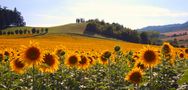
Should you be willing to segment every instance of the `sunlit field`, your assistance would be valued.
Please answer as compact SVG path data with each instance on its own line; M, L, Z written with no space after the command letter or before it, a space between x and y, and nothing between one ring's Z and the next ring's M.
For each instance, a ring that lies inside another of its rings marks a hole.
M188 6L188 0L161 0L157 1L151 0L0 0L0 90L188 90Z
M167 90L172 89L184 89L187 87L188 73L188 49L184 48L175 48L168 43L165 43L161 46L156 46L141 44L136 44L118 40L102 38L96 38L83 36L79 35L63 34L59 35L48 34L41 36L30 36L28 35L20 37L18 36L1 36L0 41L0 62L0 89L8 89L23 90L34 89L36 90L41 89L48 90L55 89L60 90L64 89L69 90L80 90L85 89L90 90L131 89L142 89L157 90L162 89Z
M12 48L16 48L20 46L21 45L28 45L29 41L32 40L36 41L40 43L41 48L47 49L49 48L53 48L57 46L63 46L67 48L65 49L72 50L84 50L88 51L92 50L97 51L110 50L112 51L114 46L120 46L122 47L122 51L125 52L131 50L138 50L142 48L146 45L141 44L131 43L118 40L107 39L97 38L92 38L84 36L76 35L71 35L64 34L60 35L48 35L42 36L32 37L32 34L31 37L25 35L26 38L21 38L25 36L21 35L21 37L17 36L0 36L1 37L0 40L1 40L0 45L2 47ZM159 47L155 46L153 47L157 47L157 48Z

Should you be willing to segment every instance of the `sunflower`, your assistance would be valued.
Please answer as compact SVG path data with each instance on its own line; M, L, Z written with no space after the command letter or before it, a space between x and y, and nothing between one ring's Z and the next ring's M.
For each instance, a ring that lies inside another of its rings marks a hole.
M188 53L188 48L185 48L184 50L187 55Z
M72 67L76 67L77 66L80 59L80 57L76 54L71 54L67 57L69 58L66 58L65 62L64 62L66 66L67 66L71 68Z
M98 61L102 64L107 64L109 59L111 55L111 52L107 51L105 51L100 57L100 61Z
M185 53L181 51L178 52L178 56L180 59L184 59L185 57Z
M139 60L140 56L139 58L139 52L134 52L136 53L133 53L132 59L133 57L132 62L137 62L135 61Z
M57 56L52 52L53 53L47 52L46 52L43 57L43 61L41 65L39 66L39 70L42 72L52 73L58 70L59 64L60 64Z
M26 66L23 62L21 62L23 61L18 58L17 58L13 60L11 60L10 65L11 71L13 71L18 74L23 74L25 72Z
M172 54L171 52L169 59L170 57L170 64L173 65L174 65L174 63L176 59L176 53L174 51Z
M87 58L89 59L89 63L90 65L94 65L95 63L95 61L93 57L89 56Z
M89 65L89 61L87 57L83 55L80 56L79 64L78 65L80 69L87 69Z
M10 48L5 48L7 49L3 50L4 56L4 62L8 62L7 61L12 59L13 57L13 50Z
M170 46L170 43L166 42L164 42L162 46L162 53L166 55L172 53L174 48L171 44Z
M66 48L65 47L61 45L62 46L56 46L55 50L55 54L59 57L61 57L65 55L66 53Z
M184 49L185 57L187 60L188 58L188 48L186 48Z
M146 66L140 62L138 61L134 64L134 68L138 68L142 70L145 70L146 68Z
M128 73L128 75L126 75L125 80L129 80L127 81L137 84L141 82L143 74L141 70L138 68L134 68L133 70Z
M24 45L20 54L22 55L20 55L22 60L23 60L24 63L30 66L31 65L36 65L36 66L40 65L43 61L43 54L41 49L38 45L38 43L30 41L29 47L28 45L27 47L25 46Z
M0 62L4 61L4 55L2 51L0 51Z
M102 64L107 64L108 63L108 59L102 56L100 56L100 61L98 61Z
M145 66L149 67L153 67L159 63L160 61L159 53L157 52L155 48L152 48L149 46L145 47L141 50L140 58L140 62L144 64Z
M64 56L65 55L65 51L61 49L57 49L56 51L56 55L59 57Z

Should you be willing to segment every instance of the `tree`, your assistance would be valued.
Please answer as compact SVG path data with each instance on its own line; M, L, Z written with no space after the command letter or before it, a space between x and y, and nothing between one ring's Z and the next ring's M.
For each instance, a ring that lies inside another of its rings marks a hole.
M8 30L7 35L10 35L12 33L9 31Z
M26 34L27 34L27 29L24 29L23 33Z
M32 34L35 34L36 32L36 28L32 28L31 32L32 30Z
M20 15L22 14L18 11L17 10L15 7L14 10L7 9L7 7L1 8L0 6L0 30L11 26L25 26L26 23L24 21L23 16Z
M4 30L3 35L6 35L6 31L5 32Z
M76 21L76 23L80 23L80 19L77 18Z
M83 23L85 22L85 19L84 18L80 18L80 22Z
M45 33L48 33L48 28L45 28Z
M88 23L84 32L84 34L90 35L94 35L97 31L97 27L96 23L89 23L89 25Z
M44 28L41 28L41 33L45 32L44 31Z
M40 33L39 29L37 29L36 32L38 35Z
M20 28L19 33L20 35L24 33L23 32Z
M19 30L15 30L15 34L18 34L19 32Z
M12 30L11 35L14 35L14 32Z
M27 32L29 35L31 33L29 29Z
M141 43L145 44L149 44L150 40L149 42L149 38L147 32L143 32L140 34L141 42Z

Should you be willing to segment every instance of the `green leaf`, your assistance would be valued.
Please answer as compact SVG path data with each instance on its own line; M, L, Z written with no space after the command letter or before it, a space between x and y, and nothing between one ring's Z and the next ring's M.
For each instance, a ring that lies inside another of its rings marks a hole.
M182 86L182 84L187 82L188 84L188 69L186 69L183 76L178 80L178 84L181 84Z

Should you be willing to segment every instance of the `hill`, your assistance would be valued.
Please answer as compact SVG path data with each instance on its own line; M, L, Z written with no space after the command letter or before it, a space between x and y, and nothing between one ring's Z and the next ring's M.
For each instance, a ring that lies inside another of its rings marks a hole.
M83 34L84 31L86 26L86 23L71 23L73 24L68 24L59 26L51 27L35 27L33 28L39 29L44 28L48 28L48 34L57 34L70 33ZM1 30L4 31L8 31L6 32L11 31L15 32L13 31L17 30L26 30L24 29L29 30L30 30L34 27L27 26L23 26L25 27L12 27Z
M77 24L70 24L59 26L53 27L49 27L49 33L44 35L32 36L25 36L23 39L23 35L1 35L0 38L1 42L0 43L0 47L9 47L16 48L22 45L27 45L31 39L32 40L39 42L41 47L44 48L54 48L59 45L65 46L67 50L85 50L90 51L94 50L100 52L101 52L104 50L109 50L113 51L114 46L118 45L121 46L123 51L134 50L138 50L142 48L143 48L144 44L139 44L127 42L119 40L111 39L102 37L102 38L98 36L96 37L87 36L83 34L86 24L87 23L81 23ZM13 31L17 29L25 29L29 30L33 28L31 27L13 27L5 29L7 31ZM36 27L36 29L45 28L47 27Z
M163 41L172 41L176 39L178 42L180 47L181 46L188 46L188 29L183 29L185 30L181 30L170 32L160 33L165 36L161 38Z
M54 27L50 27L49 29L49 33L52 34L56 34L69 33L82 34L83 34L84 31L87 24L88 23L75 23L77 24L73 23L71 24L63 25Z
M149 30L157 31L162 33L176 31L186 29L188 29L188 22L186 22L182 24L171 24L167 25L155 26L149 26L139 29L142 31L151 31Z
M47 28L48 29L48 33L46 34L51 35L63 35L61 34L71 35L82 36L95 38L104 39L114 39L112 38L107 38L103 36L96 34L91 36L89 35L84 34L84 33L87 23L73 23L69 24L63 25L51 27L33 27L28 26L18 27L11 27L1 30L3 32L14 32L14 34L16 30L26 30L30 31L33 29L31 28L35 28L37 30L41 30L43 28L43 29ZM32 37L39 36L43 36L45 34L44 31L42 35L40 31L39 34L31 34L31 31L30 33L30 34L25 34L19 35L21 34L14 35L16 34L12 35L6 35L0 36L1 37L6 38L4 37L9 38L23 38Z

